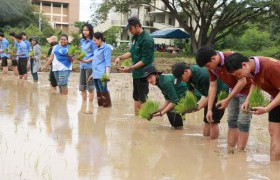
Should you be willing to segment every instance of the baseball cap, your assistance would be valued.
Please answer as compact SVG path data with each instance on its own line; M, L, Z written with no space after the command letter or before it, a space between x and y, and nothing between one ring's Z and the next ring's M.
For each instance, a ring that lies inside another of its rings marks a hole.
M132 26L139 25L141 27L142 26L138 18L136 17L132 17L128 19L128 24L125 29L125 30L129 30Z
M189 69L189 66L184 62L177 62L179 63L175 63L172 67L172 73L175 78L176 78L175 80L175 84L179 84L182 80L182 76L185 70L185 69Z
M152 74L156 74L154 73L161 74L163 73L158 71L157 70L154 66L148 66L143 69L144 75L143 74L142 78L146 78L150 76Z
M59 41L57 40L59 39L55 36L50 36L52 37L47 38L48 43L55 42Z

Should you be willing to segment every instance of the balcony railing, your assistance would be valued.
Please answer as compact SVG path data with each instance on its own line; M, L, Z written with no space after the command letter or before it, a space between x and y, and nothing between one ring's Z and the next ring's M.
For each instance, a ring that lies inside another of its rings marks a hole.
M112 27L113 26L126 26L128 22L126 21L128 20L111 20ZM151 20L149 21L141 21L139 22L143 25L141 26L145 26L152 27L153 26L153 22L155 22Z

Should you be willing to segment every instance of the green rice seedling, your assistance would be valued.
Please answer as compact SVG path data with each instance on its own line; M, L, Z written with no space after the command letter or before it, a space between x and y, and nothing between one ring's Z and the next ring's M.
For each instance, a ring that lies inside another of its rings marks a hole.
M30 51L32 52L29 52L29 56L32 57L34 57L34 51Z
M149 99L144 103L139 111L139 117L149 120L151 120L154 113L158 111L159 109L160 103Z
M4 53L8 53L8 48L7 48L3 50Z
M80 49L76 49L74 54L76 57L80 57L79 56L82 52L82 50Z
M78 59L83 59L85 57L86 53L87 52L81 52L81 53L78 57Z
M186 97L181 98L178 103L175 107L174 109L176 113L183 115L186 113L194 111L197 107L197 100L195 96L191 91L187 91L186 95L184 96Z
M11 44L9 49L11 50L9 51L11 55L12 55L16 54L16 50L14 46L12 45Z
M220 94L219 92L217 100L218 102L223 100L227 98L228 94L228 92L224 91L220 91Z
M255 87L253 90L251 95L249 99L249 104L250 108L256 107L265 106L269 104L269 100L268 99L264 97L264 95L259 87Z
M68 51L69 56L70 55L74 55L75 51L76 51L77 47L76 45L72 45L72 47L71 45Z
M132 65L131 60L127 59L123 61L122 60L121 67L130 67Z
M105 74L102 75L100 80L101 80L103 86L105 86L108 81L110 81L110 79L109 75Z

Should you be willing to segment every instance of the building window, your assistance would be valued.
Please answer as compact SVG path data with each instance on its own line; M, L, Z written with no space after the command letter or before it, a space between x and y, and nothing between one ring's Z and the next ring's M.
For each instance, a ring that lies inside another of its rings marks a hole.
M45 6L51 6L51 3L49 2L42 2L42 5Z
M63 4L63 8L68 8L68 4Z
M53 3L53 7L59 7L60 8L61 7L61 3Z

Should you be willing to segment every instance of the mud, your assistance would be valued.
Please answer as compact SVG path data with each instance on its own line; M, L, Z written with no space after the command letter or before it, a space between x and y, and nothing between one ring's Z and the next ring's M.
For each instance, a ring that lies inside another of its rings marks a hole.
M69 94L66 98L50 91L47 73L39 73L39 84L33 83L30 76L28 81L17 80L13 75L0 75L0 179L10 180L23 179L111 179L115 180L122 179L135 180L162 179L213 179L222 180L227 179L231 180L242 179L279 179L280 163L269 163L269 140L267 115L253 117L250 136L246 152L236 152L232 154L227 154L227 128L226 115L224 116L220 125L220 136L218 140L212 140L202 136L202 123L203 112L188 114L184 123L184 130L172 130L166 116L148 121L135 117L133 108L131 78L130 74L112 74L109 84L113 106L112 108L98 108L96 100L92 103L83 103L78 88L78 74L72 73L70 77ZM149 96L155 100L164 100L162 96L156 87L151 87Z

